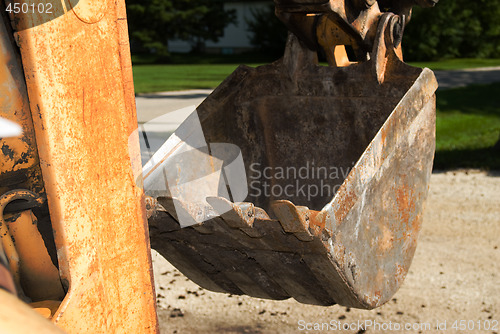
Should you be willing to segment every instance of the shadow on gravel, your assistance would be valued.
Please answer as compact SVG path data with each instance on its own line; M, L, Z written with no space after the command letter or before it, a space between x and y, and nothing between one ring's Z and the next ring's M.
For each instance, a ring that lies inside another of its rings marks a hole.
M490 176L500 176L500 151L492 147L480 149L467 150L437 151L434 162L434 170L447 170L461 168L467 168L488 170Z
M437 110L442 113L447 113L459 111L464 114L489 115L500 117L499 95L500 93L500 83L494 83L488 85L476 84L463 87L440 91L437 92ZM499 75L499 82L500 80L500 72Z
M500 177L500 170L492 170L494 171L489 171L487 175L489 176L496 177Z
M217 328L217 333L226 334L260 334L264 333L259 329L256 329L249 326L232 326L228 327L221 327Z

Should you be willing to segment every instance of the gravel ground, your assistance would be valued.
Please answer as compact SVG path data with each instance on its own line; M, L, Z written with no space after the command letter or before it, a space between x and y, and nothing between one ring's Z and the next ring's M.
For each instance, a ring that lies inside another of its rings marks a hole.
M423 225L414 261L404 284L392 301L377 309L369 311L350 309L338 306L322 307L299 304L293 300L273 301L210 292L202 289L185 277L153 250L153 258L158 299L158 312L162 333L338 333L490 333L500 333L500 261L500 173L489 173L474 171L433 173ZM350 324L351 330L335 330L335 326ZM399 325L415 327L410 330L397 330ZM454 326L466 325L470 327L463 331L457 330ZM315 323L320 329L324 322L329 328L323 325L323 330L314 330ZM435 329L438 323L441 330Z

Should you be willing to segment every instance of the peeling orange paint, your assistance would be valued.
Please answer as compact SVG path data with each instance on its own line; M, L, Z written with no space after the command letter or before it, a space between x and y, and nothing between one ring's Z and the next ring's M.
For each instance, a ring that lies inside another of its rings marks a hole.
M53 319L59 326L72 332L105 332L156 333L158 329L147 224L143 191L136 186L131 160L140 160L138 142L132 142L134 149L129 151L129 137L137 127L131 66L126 66L128 39L123 28L126 24L124 0L86 0L76 16L73 11L40 25L35 25L37 17L24 17L18 32L19 44L27 85L41 163L58 255L61 280L69 284L69 290ZM103 12L94 12L101 7ZM21 30L30 26L34 28Z

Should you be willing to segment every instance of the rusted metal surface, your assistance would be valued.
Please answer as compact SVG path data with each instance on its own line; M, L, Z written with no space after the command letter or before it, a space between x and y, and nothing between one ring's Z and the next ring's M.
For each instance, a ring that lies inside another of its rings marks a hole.
M37 226L38 221L30 209L14 216L7 221L7 225L17 251L19 258L19 274L24 294L29 297L32 302L48 300L61 301L65 297L65 292L61 283L58 269L53 263L44 243Z
M24 293L23 287L27 282L23 281L22 268L27 269L18 253L18 245L14 241L19 235L13 231L22 231L15 227L9 230L4 218L14 213L19 217L19 213L33 208L37 215L32 218L39 222L35 225L27 223L29 227L34 227L30 235L37 234L38 247L32 247L29 241L23 243L27 248L23 248L24 258L29 253L36 258L40 254L47 254L50 266L47 270L53 269L53 281L60 286L55 248L45 195L34 130L23 71L18 50L14 42L10 23L2 11L0 18L0 116L20 125L22 133L14 138L0 138L0 193L2 229L2 241L8 255L11 259L9 267L14 275L18 293L20 297L26 300L31 300ZM41 273L37 270L33 270L32 275L24 276L26 278L36 276ZM37 295L42 295L49 292L45 289L40 289ZM57 295L48 293L49 298ZM21 244L25 241L17 238ZM33 280L37 281L42 277L37 277ZM39 263L36 259L33 263Z
M9 28L10 24L2 11L0 18L0 116L22 126L22 136L13 138L0 138L0 195L15 189L26 189L34 192L40 196L44 197L44 187L39 162L37 147L24 76L17 48L14 42L12 32Z
M12 206L15 208L27 206L38 209L46 205L45 200L28 190L12 190L0 196L0 240L8 262L9 274L13 277L18 297L27 302L46 300L62 300L65 292L61 283L57 266L57 262L54 262L47 248L46 243L40 232L37 219L31 210L22 211L14 214L5 214L6 207L12 203L23 202Z
M12 194L7 193L0 197L0 240L2 245L2 249L6 257L8 263L9 269L13 279L17 293L21 298L25 299L21 283L20 268L20 259L15 245L14 240L9 230L6 222L4 218L4 211L6 206L10 203Z
M304 34L290 35L284 57L275 63L253 69L242 65L198 107L197 111L206 144L195 146L193 134L181 125L182 131L176 133L175 142L168 142L158 165L146 167L160 176L161 170L176 169L180 175L175 182L196 178L197 167L183 163L191 160L174 155L179 148L188 145L198 148L198 156L214 143L227 143L240 148L249 185L253 181L282 189L298 187L297 178L307 186L332 190L313 194L298 191L290 194L249 193L244 203L233 203L223 196L206 198L207 204L189 200L191 192L177 197L167 193L150 200L150 230L152 246L193 281L208 289L263 298L284 299L291 297L303 303L322 305L339 304L352 307L370 309L386 303L401 286L413 258L431 171L435 146L435 101L436 79L430 70L411 67L402 62L396 29L403 21L393 13L382 13L372 1L368 4L379 12L376 18L364 32L370 43L359 42L359 51L371 46L363 61L355 64L339 60L340 51L331 65L345 63L345 67L317 65L317 56ZM327 177L307 176L284 177L283 172L289 170L332 168ZM151 172L145 179L145 186L164 181ZM288 13L305 15L292 6L287 8ZM185 228L179 222L186 221L190 216L192 226ZM215 174L219 167L214 163L207 175ZM205 217L203 223L193 217ZM203 189L199 188L198 198L203 195ZM338 5L344 1L331 2Z
M137 126L124 1L84 0L65 2L67 13L52 21L36 15L21 15L13 17L16 40L20 48L35 131L57 250L60 275L67 294L51 320L70 333L156 333L158 329L155 308L155 298L143 191L135 183L140 171L140 159L138 139L132 135Z

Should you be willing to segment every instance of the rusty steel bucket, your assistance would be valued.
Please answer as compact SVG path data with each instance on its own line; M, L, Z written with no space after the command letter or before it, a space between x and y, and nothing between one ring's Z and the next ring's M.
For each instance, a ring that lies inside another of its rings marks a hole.
M217 88L167 142L162 150L144 169L146 192L151 196L147 204L152 247L194 282L209 290L279 300L292 297L303 303L321 305L341 304L345 306L368 309L377 307L388 301L400 287L407 273L414 254L432 167L435 144L435 91L438 85L431 70L411 67L402 62L394 52L376 44L371 60L345 67L319 66L314 55L290 34L285 56L275 63L255 68L241 66ZM231 163L220 162L223 149L215 149L222 143L239 151L231 154ZM248 191L238 189L238 175L243 178ZM232 164L244 168L240 174L227 167ZM199 175L212 175L220 170L224 171L214 180ZM183 187L193 180L195 187ZM167 184L164 190L153 188ZM193 134L202 131L202 138Z

